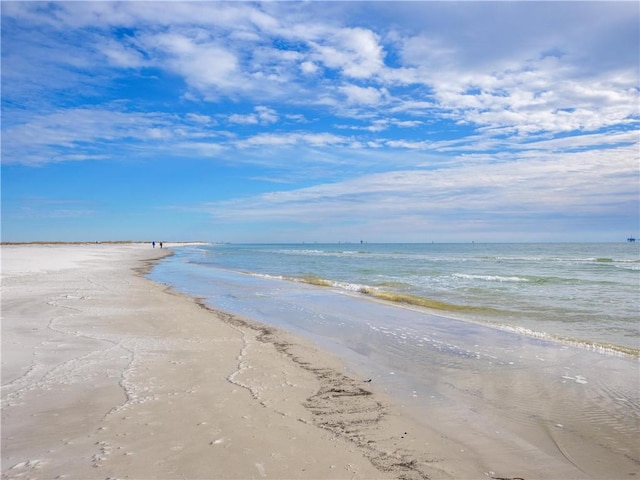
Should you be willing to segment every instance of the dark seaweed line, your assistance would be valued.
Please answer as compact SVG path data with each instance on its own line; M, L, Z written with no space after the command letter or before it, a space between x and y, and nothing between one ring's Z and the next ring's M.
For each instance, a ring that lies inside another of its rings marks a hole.
M370 440L366 430L374 431L386 414L385 406L373 398L372 392L361 387L357 381L341 373L329 368L316 368L292 352L292 345L286 342L277 341L274 328L257 324L228 313L213 309L207 306L202 299L196 299L197 304L202 308L214 313L223 321L237 327L248 328L257 332L256 341L273 344L276 349L308 372L313 373L320 383L320 388L315 394L309 397L303 405L312 412L315 425L326 430L356 445L377 469L383 472L397 474L399 480L429 480L430 478L420 467L419 462L413 458L412 452L404 454L398 451L391 453L383 452L375 440ZM353 402L361 403L364 398L367 402L366 407ZM432 463L435 461L428 460L424 463Z

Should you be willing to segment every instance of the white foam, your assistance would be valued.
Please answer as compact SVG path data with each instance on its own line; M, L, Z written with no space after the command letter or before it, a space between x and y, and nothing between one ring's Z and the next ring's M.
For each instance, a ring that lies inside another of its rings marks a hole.
M514 276L487 275L477 275L469 274L455 273L451 276L458 278L473 280L481 280L503 282L529 282L530 280L525 278Z
M588 382L584 376L580 375L571 376L567 375L565 375L561 377L567 380L571 380L579 384L587 384Z

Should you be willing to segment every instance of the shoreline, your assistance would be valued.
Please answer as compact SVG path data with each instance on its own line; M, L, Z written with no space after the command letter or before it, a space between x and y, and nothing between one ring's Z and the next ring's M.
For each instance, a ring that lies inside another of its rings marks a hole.
M632 474L634 457L598 459L599 445L573 445L574 433L569 425L538 423L528 440L517 431L530 423L513 423L520 404L503 403L500 389L491 390L494 368L482 374L464 369L441 371L431 362L419 373L466 402L452 406L433 396L419 407L409 398L402 400L378 375L347 362L342 356L283 326L212 308L196 295L186 295L147 277L148 270L174 251L145 244L2 246L2 478L134 478L157 479L182 478L418 479L617 478ZM569 371L541 393L554 399L557 392L584 388L585 380ZM519 369L507 369L506 383L525 394L530 387ZM489 409L500 416L484 415ZM574 379L576 384L557 385Z
M2 428L2 478L289 478L467 478L481 474L477 465L457 466L435 457L444 452L429 432L419 431L403 413L360 380L345 374L342 363L298 336L206 307L203 303L143 277L145 272L161 257L172 253L139 244L48 245L2 247Z
M375 287L362 286L357 289L346 289L341 286L341 282L315 277L301 277L260 274L238 270L234 273L260 278L280 280L287 282L306 284L318 287L331 289L336 288L342 290L343 294L361 298L384 305L391 305L396 307L410 309L467 323L553 343L561 345L575 347L605 355L619 356L640 361L640 349L624 345L580 339L557 334L532 330L525 327L496 323L455 315L459 311L469 311L480 310L481 307L466 307L448 310L442 302L443 308L437 307L438 301L423 301L422 297L394 293L381 290L375 292Z
M640 455L636 442L637 383L629 381L637 371L637 361L625 356L604 355L574 346L561 344L420 311L314 286L224 269L208 268L191 261L188 249L159 264L150 276L155 280L189 294L204 298L210 305L299 335L339 357L360 378L372 378L367 388L390 398L404 417L413 419L411 436L420 429L428 432L422 451L446 464L469 469L467 474L456 473L455 478L501 477L598 479L631 478L638 470Z

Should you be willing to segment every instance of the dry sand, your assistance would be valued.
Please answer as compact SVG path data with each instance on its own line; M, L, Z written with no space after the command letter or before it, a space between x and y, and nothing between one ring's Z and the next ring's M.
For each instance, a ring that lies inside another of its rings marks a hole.
M171 252L141 244L119 245L3 245L2 252L2 478L150 479L349 478L489 478L491 474L446 459L452 446L415 426L401 411L362 380L346 374L343 365L330 355L285 332L205 308L195 300L175 293L142 277L150 262Z

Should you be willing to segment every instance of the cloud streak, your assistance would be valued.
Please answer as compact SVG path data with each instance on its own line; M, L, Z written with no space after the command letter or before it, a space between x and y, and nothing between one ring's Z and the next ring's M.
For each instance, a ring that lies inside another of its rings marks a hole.
M631 2L541 2L448 4L440 2L270 3L218 2L4 2L2 13L2 168L37 167L95 162L123 165L126 159L176 165L205 163L212 178L230 174L235 186L224 193L201 192L199 202L171 206L211 215L214 222L310 222L310 218L336 223L415 225L417 220L442 225L449 218L505 217L508 212L536 217L621 215L628 224L637 212L640 105L638 4Z

